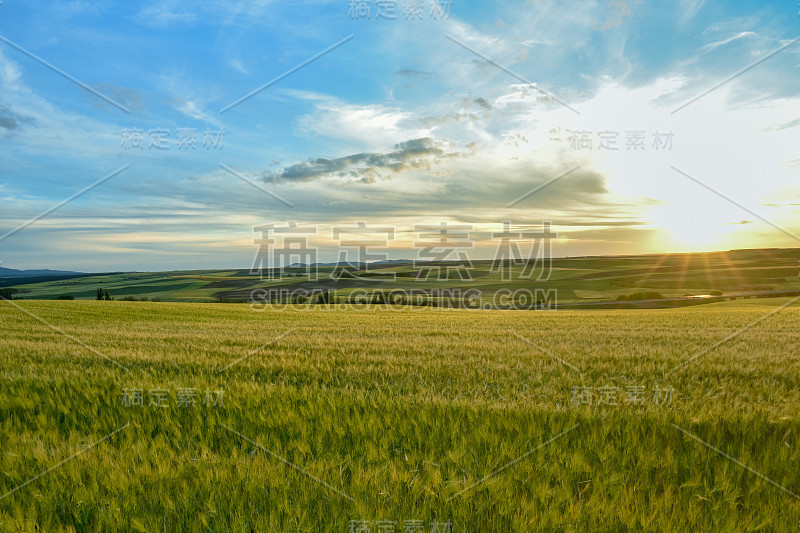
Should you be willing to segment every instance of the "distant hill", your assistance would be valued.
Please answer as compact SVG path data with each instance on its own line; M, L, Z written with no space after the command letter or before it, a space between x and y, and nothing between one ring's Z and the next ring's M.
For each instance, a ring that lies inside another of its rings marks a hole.
M325 291L340 299L375 292L402 291L434 300L445 290L479 291L487 302L511 293L539 298L557 298L560 305L584 308L602 301L614 306L632 304L618 301L618 297L657 291L667 299L689 299L711 303L713 295L742 295L751 293L790 292L800 291L798 272L800 248L740 250L722 252L552 258L552 277L549 262L527 264L506 260L500 270L491 259L473 260L468 266L459 261L418 261L402 259L369 263L353 262L358 275L338 277L332 274L345 263L333 262L314 265L314 276L309 277L308 266L299 264L284 268L281 276L273 276L281 269L267 268L254 272L247 269L71 274L50 270L25 271L0 268L0 288L16 288L15 299L54 299L60 296L72 296L76 299L94 300L99 287L117 299L130 298L167 301L202 302L250 302L258 289L275 294Z
M81 272L63 271L47 269L29 270L20 270L0 267L0 278L23 278L32 277L55 276L64 276L81 275Z
M287 268L301 268L309 266L321 267L356 266L362 267L369 264L370 266L381 265L398 266L408 264L412 264L415 260L407 259L395 259L393 260L381 260L368 263L360 261L346 262L338 262L316 263L309 265L305 263L294 263L287 266Z
M23 270L4 268L0 267L0 287L8 287L31 284L55 282L61 282L78 278L92 278L97 276L121 274L119 272L103 273L85 273L44 269Z

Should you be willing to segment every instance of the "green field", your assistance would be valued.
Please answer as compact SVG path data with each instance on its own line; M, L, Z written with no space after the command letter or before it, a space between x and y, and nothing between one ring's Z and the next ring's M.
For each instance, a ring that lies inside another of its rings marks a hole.
M361 519L377 532L380 519L400 532L418 519L426 531L510 531L797 531L800 527L800 303L787 299L726 302L684 309L595 311L361 310L318 307L303 311L252 310L249 305L76 301L1 301L0 450L0 531L357 531ZM139 390L145 405L127 405Z
M798 265L800 249L763 249L722 252L609 257L584 257L553 259L552 270L545 274L544 262L532 263L533 276L523 278L524 265L509 266L504 279L501 272L493 271L490 261L474 261L472 267L464 270L462 280L456 271L451 272L450 279L438 279L440 263L431 263L427 266L401 265L370 265L368 274L358 279L336 281L329 279L334 267L318 267L317 280L309 280L303 268L288 268L283 279L270 279L249 270L185 271L100 275L34 283L24 280L3 286L15 288L17 299L53 299L66 295L79 299L95 299L98 287L107 290L114 299L130 298L166 301L206 303L219 301L250 302L255 290L281 290L287 293L320 290L331 291L334 299L346 300L355 292L397 291L405 293L440 291L481 291L481 301L491 302L496 291L527 290L535 294L543 293L559 304L613 300L622 295L647 291L657 292L668 298L707 294L716 291L733 294L757 290L799 290ZM427 279L417 279L416 274L425 269L434 269Z

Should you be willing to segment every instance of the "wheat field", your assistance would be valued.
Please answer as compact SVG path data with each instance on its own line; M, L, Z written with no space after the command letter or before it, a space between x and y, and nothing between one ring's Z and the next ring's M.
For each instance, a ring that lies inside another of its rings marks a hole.
M799 303L777 298L654 311L489 311L424 309L397 311L378 306L363 309L255 310L246 305L84 301L0 301L0 362L0 531L572 531L798 531L800 527L800 358Z

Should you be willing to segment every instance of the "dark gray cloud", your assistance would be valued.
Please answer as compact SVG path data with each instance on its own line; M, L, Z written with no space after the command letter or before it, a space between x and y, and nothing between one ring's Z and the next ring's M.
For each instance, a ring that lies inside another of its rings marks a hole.
M480 97L476 99L475 98L474 102L482 107L486 109L492 109L492 107L490 103L484 98Z
M446 152L444 143L438 143L430 137L425 138L414 139L396 144L393 151L385 153L365 152L334 159L316 158L286 167L278 172L262 174L262 179L269 182L280 181L307 181L329 177L350 179L372 184L376 179L388 178L407 170L416 170L429 169L443 159L458 156L457 152Z
M144 109L143 96L139 91L126 87L118 86L107 83L97 83L93 88L106 95L115 101L127 107L132 111L140 111ZM98 109L106 111L114 110L115 108L95 95L84 91L84 99Z
M477 123L489 120L494 109L491 103L481 96L477 98L465 98L461 100L462 105L462 109L456 112L445 114L428 116L424 116L418 119L418 123L426 128L430 128L444 125L450 123L455 123L462 122Z
M788 122L763 128L762 132L763 131L769 132L772 131L778 131L786 129L794 128L800 126L800 118Z
M0 105L0 128L6 129L8 134L11 130L16 130L20 128L23 123L31 124L35 122L34 118L16 113L9 108L10 107Z
M397 75L400 77L428 77L433 76L433 73L421 71L413 69L405 68L397 70Z

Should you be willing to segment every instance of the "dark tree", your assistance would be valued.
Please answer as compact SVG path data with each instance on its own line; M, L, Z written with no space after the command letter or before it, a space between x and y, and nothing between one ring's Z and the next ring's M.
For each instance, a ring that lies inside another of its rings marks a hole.
M0 290L0 298L9 300L13 299L13 294L14 294L19 291L16 290L18 289L4 288Z

